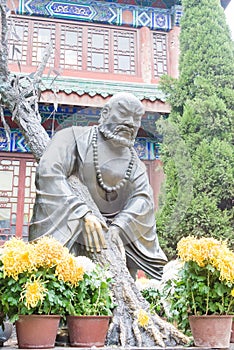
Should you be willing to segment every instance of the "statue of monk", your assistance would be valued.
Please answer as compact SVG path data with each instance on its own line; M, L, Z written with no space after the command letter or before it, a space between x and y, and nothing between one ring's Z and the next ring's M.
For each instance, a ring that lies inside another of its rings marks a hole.
M105 235L116 241L126 256L126 260L130 273L135 276L137 269L141 269L154 278L161 279L163 266L168 260L159 245L156 230L153 196L145 166L137 156L133 146L144 112L144 106L135 96L129 93L117 93L103 107L98 125L85 127L75 126L66 128L57 132L49 143L38 165L36 176L36 198L29 233L29 240L34 240L43 235L49 235L54 237L76 254L80 254L81 247L86 247L86 250L98 252L106 247ZM102 215L102 219L96 215L86 198L75 194L68 182L72 175L78 177L79 181L87 187L88 193Z

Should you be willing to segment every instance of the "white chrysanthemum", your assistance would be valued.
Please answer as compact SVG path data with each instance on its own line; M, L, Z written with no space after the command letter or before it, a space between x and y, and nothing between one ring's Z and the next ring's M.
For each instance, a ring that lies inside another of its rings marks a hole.
M139 291L141 291L145 289L146 287L147 285L148 287L148 279L144 277L140 277L142 278L138 278L135 282L136 285Z
M160 284L160 282L155 279L150 279L143 277L138 279L137 278L136 283L135 281L137 287L140 291L152 288L154 289L158 289Z
M183 267L184 263L180 260L176 259L169 262L164 266L163 270L163 274L161 282L161 284L163 284L170 280L175 280L178 278L178 274L179 270Z
M157 289L159 289L160 285L160 281L159 281L155 279L150 279L149 282L148 288Z
M94 270L96 265L95 264L92 260L85 256L80 256L76 257L76 259L78 266L84 267L83 268L85 272L86 273L90 273Z

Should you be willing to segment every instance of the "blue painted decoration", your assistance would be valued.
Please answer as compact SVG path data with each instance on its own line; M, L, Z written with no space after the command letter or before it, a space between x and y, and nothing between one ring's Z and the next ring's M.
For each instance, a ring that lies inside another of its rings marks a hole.
M24 138L19 130L15 129L11 130L9 141L6 135L4 128L0 128L0 151L11 152L15 152L26 153L31 151L27 146L25 142ZM159 143L153 140L149 140L146 138L137 138L134 146L138 155L140 159L145 160L152 160L159 159ZM48 133L51 137L51 130L47 130Z
M171 9L165 8L144 7L136 5L137 1L131 1L127 4L123 4L112 2L92 1L76 0L72 1L66 0L59 1L47 0L20 0L19 5L19 14L24 15L36 15L46 17L59 18L83 21L88 21L94 23L100 23L114 25L124 25L126 24L133 27L139 27L146 26L154 30L162 30L167 31L171 29ZM130 22L126 23L125 20L126 11L128 14L127 18L133 18Z

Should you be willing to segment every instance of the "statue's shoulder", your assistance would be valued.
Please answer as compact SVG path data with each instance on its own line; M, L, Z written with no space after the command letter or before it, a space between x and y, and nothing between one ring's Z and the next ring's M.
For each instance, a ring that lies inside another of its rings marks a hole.
M143 161L139 158L137 153L135 149L134 151L135 155L135 162L137 170L140 174L141 173L148 171L146 169L146 167Z
M90 126L72 126L71 128L73 131L75 135L88 133L93 128Z
M136 162L136 173L139 175L147 172L146 166L145 166L144 162L137 157Z
M90 135L92 135L92 130L93 128L89 126L71 126L65 128L57 129L56 132L52 138L53 143L57 142L58 143L64 143L68 142L68 143L74 140L78 143L82 143L82 141L86 143L89 142Z
M73 126L71 127L75 138L76 139L82 140L81 139L87 140L90 136L92 133L92 129L94 129L90 126Z

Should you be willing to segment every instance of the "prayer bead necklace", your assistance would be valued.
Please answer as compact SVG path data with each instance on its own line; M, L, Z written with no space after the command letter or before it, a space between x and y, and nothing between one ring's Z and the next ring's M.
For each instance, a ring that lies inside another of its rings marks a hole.
M131 156L130 162L129 162L127 170L126 170L124 178L118 182L115 186L109 186L104 183L98 159L98 149L97 140L98 136L97 127L94 127L94 131L92 139L93 155L93 161L96 172L97 178L97 180L101 188L105 191L109 193L118 190L125 185L125 184L129 179L131 175L132 170L134 163L135 157L134 148L132 147L130 148Z

